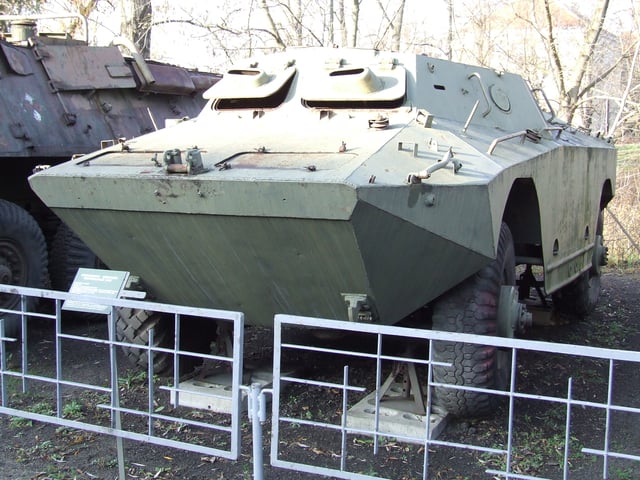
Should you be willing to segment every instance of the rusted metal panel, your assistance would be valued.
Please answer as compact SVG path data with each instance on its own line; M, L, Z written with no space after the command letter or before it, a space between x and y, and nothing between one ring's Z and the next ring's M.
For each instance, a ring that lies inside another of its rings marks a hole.
M191 71L177 67L153 63L151 69L157 81L157 86L141 95L131 59L123 57L118 47L92 47L76 41L38 37L33 43L16 45L0 40L0 56L7 60L0 63L0 158L30 157L44 164L58 163L75 155L98 149L103 141L137 136L164 127L167 120L197 116L205 102L199 94L219 79L219 75Z
M141 84L140 90L146 92L185 95L191 94L195 92L195 85L185 69L170 65L164 65L150 62L146 64L154 77L154 82L150 84ZM138 77L141 77L135 62L131 64Z
M139 84L140 91L160 94L181 95L189 95L206 90L220 80L223 76L188 70L182 67L154 62L147 62L146 64L154 79L152 83L146 82L138 65L135 61L131 61L129 67L135 74Z
M213 73L190 70L189 69L188 73L195 87L198 92L202 92L206 90L222 79L222 75Z
M127 67L121 53L116 46L101 47L54 45L47 45L39 42L36 49L49 78L51 86L57 91L78 90L111 89L136 88L136 84L133 75L127 76L112 76L111 72L117 67L121 73Z
M13 72L19 75L31 75L33 72L32 66L26 53L6 43L0 43L0 48L9 66Z

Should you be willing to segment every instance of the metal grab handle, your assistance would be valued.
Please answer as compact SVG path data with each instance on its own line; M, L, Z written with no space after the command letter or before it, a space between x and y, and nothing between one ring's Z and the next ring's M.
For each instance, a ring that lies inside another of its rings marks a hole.
M487 150L486 154L492 155L497 145L500 143L510 139L521 137L521 144L524 143L525 139L528 139L536 143L542 138L540 133L545 132L557 132L554 139L558 139L560 135L564 129L561 127L547 127L537 132L533 130L525 130L503 136L494 139Z
M427 179L436 171L444 168L451 162L453 162L454 169L454 173L457 174L463 164L456 159L454 159L454 154L450 146L443 156L441 160L420 172L410 173L407 178L407 184L418 184Z
M524 139L525 139L529 131L526 130L510 134L494 139L487 151L487 154L492 155L495 149L498 144L507 140L519 137L521 137L521 142L519 143L524 143Z
M491 112L492 108L481 77L479 73L475 72L468 76L469 81L472 78L477 78L480 85L481 91L487 105L487 109L483 112L482 116L485 117Z
M555 112L545 92L542 88L536 88L531 90L533 94L538 93L540 93L551 115L551 119L555 118L556 116Z

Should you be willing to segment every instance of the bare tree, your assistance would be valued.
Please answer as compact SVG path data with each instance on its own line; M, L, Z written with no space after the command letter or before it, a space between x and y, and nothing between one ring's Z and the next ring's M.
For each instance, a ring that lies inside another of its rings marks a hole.
M360 6L363 0L352 0L352 24L351 37L350 41L349 46L356 47L358 42L359 29L360 13Z
M481 0L442 0L438 2L442 10L440 34L424 27L416 13L425 10L414 0L377 0L373 2L334 0L251 0L249 4L232 0L219 0L212 10L205 4L181 5L165 0L164 4L154 4L155 24L183 23L183 28L195 27L203 31L194 35L210 45L211 58L218 52L224 52L214 63L211 59L206 66L220 69L237 60L260 51L271 51L295 45L318 45L367 46L397 50L404 48L429 49L433 54L446 56L453 59L522 73L535 86L545 86L550 96L559 98L560 114L570 121L577 112L587 124L592 111L602 116L603 101L595 98L594 87L616 68L615 49L606 50L605 43L617 38L603 29L610 0L599 0L595 18L590 13L583 16L564 13L560 9L568 10L566 4L552 0L495 0L489 4ZM636 97L635 83L631 83L625 99L630 106ZM610 121L615 119L619 99L611 101ZM549 86L550 79L559 86L557 95ZM130 4L143 4L151 0L125 0ZM625 80L616 78L621 96ZM573 53L568 48L584 44L584 48ZM623 123L628 116L622 113L618 123ZM576 31L583 35L576 40ZM190 36L181 30L183 37ZM369 20L379 18L379 23Z
M286 44L280 35L279 30L277 26L271 13L270 7L268 5L266 0L260 0L260 7L265 14L270 28L268 31L272 35L278 46L282 48L286 48Z
M377 4L381 11L386 25L376 44L376 48L380 48L383 46L383 42L389 31L391 31L391 43L390 47L392 50L399 51L401 46L403 22L406 0L400 0L394 13L390 16L386 7L382 4L382 0L377 0Z
M2 0L0 3L0 14L5 14L10 15L21 14L26 12L31 13L39 11L42 4L42 0Z
M462 4L467 10L454 19L461 26L455 30L457 37L456 53L457 59L498 69L504 69L521 73L533 86L540 87L544 86L552 99L557 99L557 114L570 123L575 122L591 129L595 114L600 125L605 114L602 101L593 98L593 88L606 80L616 82L610 74L621 71L617 68L629 52L620 51L617 36L604 28L611 0L598 0L591 12L579 13L562 2L551 0L536 2L528 0L497 0L489 4L476 0Z
M151 0L121 0L121 35L132 41L142 56L146 58L150 57L151 49L151 39L153 8L152 10Z
M447 44L447 59L452 61L453 55L453 37L454 15L454 7L453 0L447 0L448 21Z
M150 57L151 49L151 35L153 23L153 9L151 0L66 0L62 3L66 10L78 13L88 19L94 18L92 23L96 29L102 29L103 35L106 30L114 36L118 34L132 41L139 53L146 58ZM107 15L119 20L119 26L112 26L111 22L104 20ZM81 27L81 22L76 21L72 29L77 29ZM111 28L119 28L119 32L114 32Z
M345 47L347 46L348 33L347 31L345 9L344 0L338 0L338 9L336 13L341 32L341 42L340 46Z
M553 70L560 97L560 112L570 124L579 105L579 101L594 85L594 81L584 85L583 83L587 70L594 59L594 51L602 30L609 6L609 0L601 1L585 32L583 45L579 53L573 74L573 79L569 79L570 69L565 67L559 55L558 41L555 35L555 28L549 0L544 0L544 5L547 35L546 39L552 62Z
M329 45L332 46L335 44L334 20L335 13L334 8L334 0L329 0L328 23L328 33Z
M302 21L303 15L302 0L297 0L295 7L295 29L296 35L297 45L303 45L303 34Z
M491 66L496 60L497 54L500 50L501 41L500 37L505 28L508 28L510 19L502 13L506 7L505 2L510 0L496 0L489 2L478 0L458 2L457 14L456 19L452 18L453 14L454 2L450 1L448 5L450 20L450 37L457 37L455 43L455 55L451 52L451 59L467 62L484 66ZM453 46L449 47L453 51Z
M42 3L41 0L2 0L0 3L0 15L15 15L27 12L31 13L39 11ZM9 31L9 22L0 21L0 34Z
M628 78L622 95L619 100L618 111L615 118L610 127L609 132L613 132L620 128L622 125L635 117L635 123L636 125L640 122L639 115L639 109L640 105L637 99L640 95L640 84L634 74L636 71L640 53L640 39L637 39L629 70ZM628 103L630 108L626 108ZM640 130L636 126L636 130Z

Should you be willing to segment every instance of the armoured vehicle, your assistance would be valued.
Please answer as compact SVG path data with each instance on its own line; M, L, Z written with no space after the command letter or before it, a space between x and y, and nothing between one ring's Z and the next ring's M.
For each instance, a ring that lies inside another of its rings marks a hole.
M11 32L0 40L0 162L2 166L0 210L0 283L43 288L48 282L48 274L56 289L68 289L78 266L95 266L97 259L67 226L59 222L30 189L27 180L37 166L57 164L70 159L74 155L94 151L103 144L141 135L164 125L165 120L196 116L206 103L200 94L220 79L219 75L196 72L169 65L144 61L129 43L122 39L107 47L90 46L86 40L73 39L64 34L38 32L38 16L28 18L3 16L0 20L11 21ZM13 315L4 315L7 332L16 333L18 320ZM16 297L0 296L0 308L13 309ZM130 55L123 55L121 48Z
M197 118L70 161L30 177L32 188L110 267L138 273L153 296L162 301L243 311L248 324L270 326L275 312L393 325L428 306L433 329L511 336L531 319L524 305L532 289L553 297L557 308L585 314L597 299L601 266L606 262L601 213L614 194L616 156L612 144L568 126L541 109L532 91L520 76L418 55L362 50L309 48L292 50L238 64L204 95L209 101ZM433 369L438 382L489 387L503 383L505 353L497 349L440 341L433 356L454 366ZM443 388L435 390L439 402L456 415L490 411L494 395ZM150 324L160 328L159 318L132 311L123 314L117 324L121 338L145 342Z

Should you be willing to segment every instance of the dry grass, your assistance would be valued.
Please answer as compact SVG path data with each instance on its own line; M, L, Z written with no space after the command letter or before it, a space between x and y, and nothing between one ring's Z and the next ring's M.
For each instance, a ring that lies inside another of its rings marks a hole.
M622 267L637 266L640 262L640 144L622 145L618 147L618 161L616 193L605 214L604 233L605 241L609 248L609 264L615 267Z

